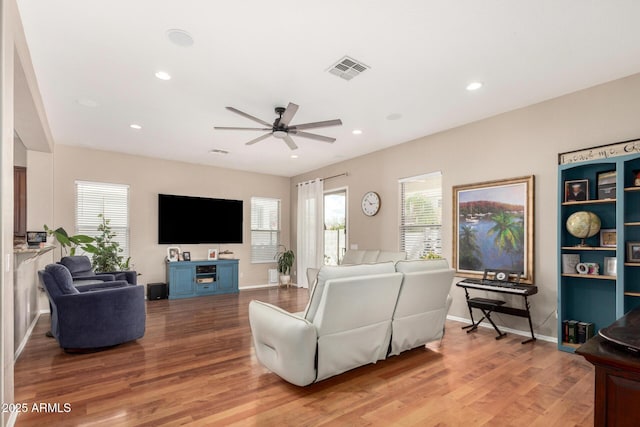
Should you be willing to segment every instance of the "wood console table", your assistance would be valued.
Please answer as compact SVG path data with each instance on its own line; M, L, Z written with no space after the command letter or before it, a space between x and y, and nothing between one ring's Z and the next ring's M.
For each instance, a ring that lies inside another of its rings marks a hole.
M638 425L640 418L640 355L629 351L604 339L600 336L595 336L575 351L584 357L595 366L595 405L594 426L634 427Z

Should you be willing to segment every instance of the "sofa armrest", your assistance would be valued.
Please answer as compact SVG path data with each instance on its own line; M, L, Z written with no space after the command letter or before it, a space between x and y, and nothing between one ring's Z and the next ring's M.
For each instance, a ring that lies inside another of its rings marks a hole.
M106 274L113 275L115 280L123 280L127 281L130 285L137 285L137 271L126 270L128 271L121 271L103 272L99 274Z
M249 303L249 316L256 356L263 365L287 381L298 386L303 386L313 383L316 378L315 362L317 345L317 335L315 327L308 321L285 311L273 305L254 300Z
M123 280L118 281L109 281L97 283L92 283L84 285L80 284L74 285L79 292L82 293L86 292L103 290L107 289L118 288L129 286L129 283Z
M116 280L114 275L113 274L105 273L98 273L100 274L90 275L79 275L73 276L74 281L75 280L93 280L112 281Z

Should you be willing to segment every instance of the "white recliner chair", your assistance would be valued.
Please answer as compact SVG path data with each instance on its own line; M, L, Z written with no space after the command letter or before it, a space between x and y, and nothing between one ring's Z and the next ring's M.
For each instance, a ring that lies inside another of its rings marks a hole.
M259 361L267 368L292 384L303 386L328 378L354 368L386 358L391 338L391 323L403 276L395 270L394 262L345 266L326 266L322 268L306 309L300 317L269 304L253 300L249 306L249 317L256 355Z
M401 261L396 264L396 271L403 273L403 281L393 317L392 326L392 335L390 355L397 355L404 351L419 347L442 338L446 316L453 300L449 294L454 276L454 270L450 268L445 259L431 260Z

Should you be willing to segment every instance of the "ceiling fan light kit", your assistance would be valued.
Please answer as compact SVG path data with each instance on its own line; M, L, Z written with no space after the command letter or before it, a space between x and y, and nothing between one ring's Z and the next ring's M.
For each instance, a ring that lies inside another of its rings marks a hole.
M275 112L278 116L272 124L232 107L226 107L226 109L264 126L263 128L227 127L213 127L217 130L253 130L268 131L268 133L247 142L245 145L252 145L265 139L271 136L284 141L291 150L296 150L298 147L290 135L331 143L335 142L335 138L315 134L301 131L301 130L342 125L342 121L338 119L294 125L289 125L300 107L293 103L289 103L287 107L276 107Z

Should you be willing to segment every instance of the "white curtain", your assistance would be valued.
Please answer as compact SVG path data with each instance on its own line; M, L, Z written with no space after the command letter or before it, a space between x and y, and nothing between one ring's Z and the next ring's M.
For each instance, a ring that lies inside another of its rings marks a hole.
M323 183L319 178L315 180L298 184L297 234L297 285L303 287L309 287L306 272L308 268L320 268L323 263L323 256L324 252L323 245L324 224L323 215Z

